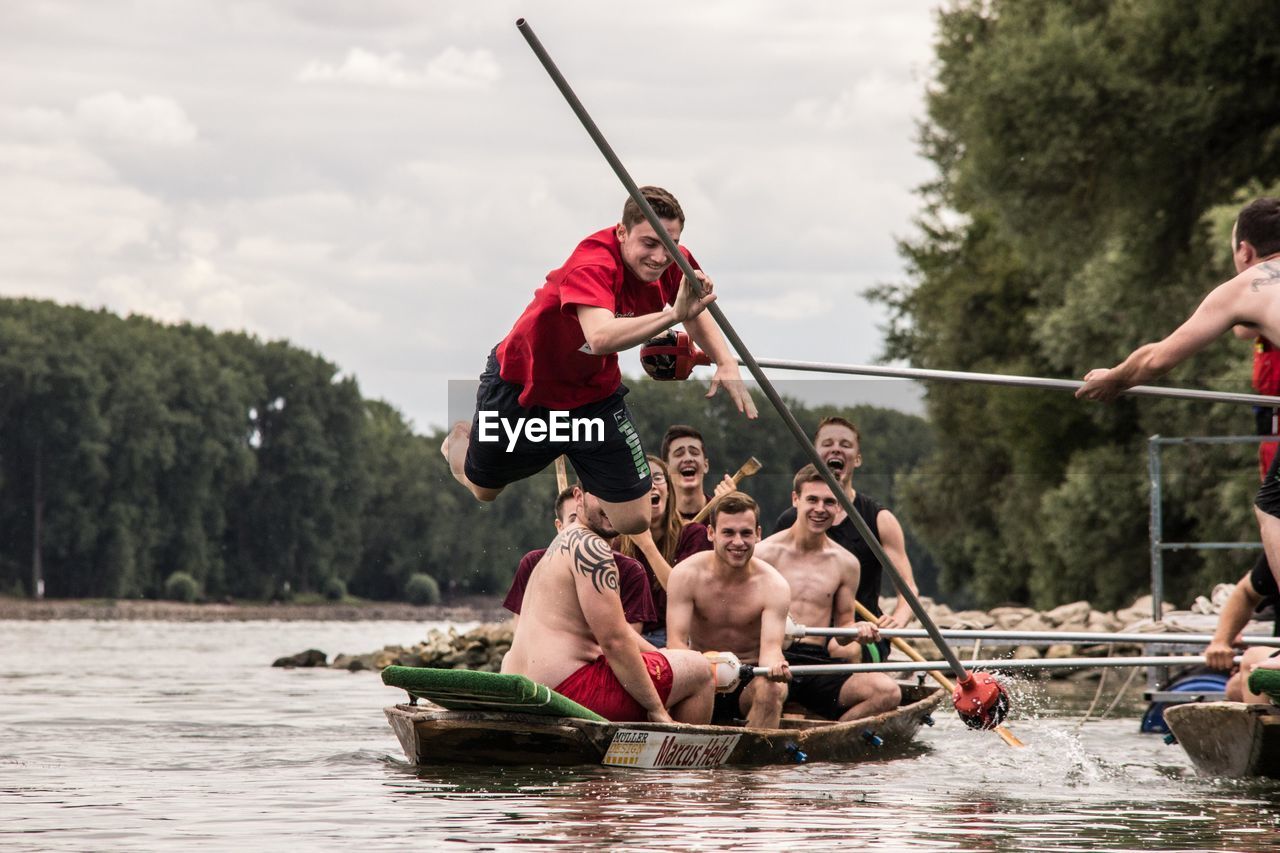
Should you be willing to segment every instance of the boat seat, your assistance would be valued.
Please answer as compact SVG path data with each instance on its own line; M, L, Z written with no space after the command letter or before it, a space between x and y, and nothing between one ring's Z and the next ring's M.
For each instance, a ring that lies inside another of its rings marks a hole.
M549 688L520 675L463 670L397 666L392 665L381 671L384 684L402 689L415 699L424 699L449 710L462 711L489 711L575 718L602 722L606 719Z

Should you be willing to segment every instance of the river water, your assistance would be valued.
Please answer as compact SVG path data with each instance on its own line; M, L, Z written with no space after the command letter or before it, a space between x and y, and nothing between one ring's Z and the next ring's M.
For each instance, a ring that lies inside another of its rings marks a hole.
M1219 850L1280 850L1280 782L1198 778L1179 748L1138 732L1135 714L1078 725L1079 713L1040 686L1015 683L1013 727L1029 748L1012 750L991 734L967 731L950 712L940 710L936 727L922 730L915 753L895 760L854 766L814 765L754 770L644 772L598 768L541 771L488 769L419 770L407 765L381 710L403 698L372 673L271 669L272 659L308 648L354 653L418 641L429 627L418 623L302 623L0 622L0 850L203 850L449 849L820 850Z

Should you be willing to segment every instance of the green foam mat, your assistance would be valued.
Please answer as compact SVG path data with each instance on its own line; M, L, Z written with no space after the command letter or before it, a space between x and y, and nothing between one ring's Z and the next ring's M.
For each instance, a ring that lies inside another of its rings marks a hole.
M1257 694L1264 694L1270 697L1275 704L1280 704L1280 670L1255 668L1251 672L1248 681L1250 691Z
M430 701L449 710L491 711L567 717L606 722L605 718L546 687L520 675L461 670L397 666L388 666L381 672L384 684L402 689L413 696Z

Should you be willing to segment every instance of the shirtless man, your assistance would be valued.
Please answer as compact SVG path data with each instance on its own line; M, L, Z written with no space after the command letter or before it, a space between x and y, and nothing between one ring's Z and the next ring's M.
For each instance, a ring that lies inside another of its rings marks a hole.
M877 539L896 570L914 594L918 594L911 564L906 552L904 532L900 523L892 512L868 495L854 488L853 475L863 462L860 450L860 433L854 424L843 417L832 416L821 419L814 436L814 443L823 460L839 479L854 507ZM861 571L855 598L875 616L879 628L903 628L914 616L905 598L900 595L892 614L883 614L879 602L883 569L873 550L863 539L853 522L841 511L826 535L857 557ZM889 655L889 643L884 639L861 646L861 661L878 663ZM775 531L781 531L792 526L798 513L794 507L784 511L775 524Z
M607 541L617 535L597 498L574 486L576 520L564 528L552 542L537 571L531 574L511 647L502 661L502 672L526 675L612 721L636 721L706 723L710 719L714 694L712 674L704 656L690 651L655 650L627 625L618 591L620 577Z
M1210 292L1186 321L1163 340L1141 346L1114 368L1089 370L1076 397L1106 402L1114 399L1125 389L1154 380L1204 348L1233 327L1244 326L1246 334L1280 342L1280 199L1262 197L1246 205L1238 216L1232 232L1233 260L1237 275ZM1280 581L1280 454L1276 455L1255 499L1255 514L1259 523L1266 557L1274 577ZM1260 662L1257 667L1280 669L1280 658Z
M745 714L748 727L776 728L780 721L790 671L781 650L790 596L786 580L772 567L752 555L760 534L758 504L745 493L731 492L718 500L711 511L709 534L714 550L695 554L674 567L669 579L667 613L668 649L732 652L742 663L770 668L769 677L744 680L734 692L716 695L713 722L729 722Z
M794 478L792 502L798 514L792 525L762 541L756 550L756 556L778 569L791 588L791 616L796 622L809 627L856 627L859 643L873 643L880 639L876 625L857 619L854 603L860 572L858 558L826 536L840 510L836 498L812 463L801 469ZM893 710L900 704L901 690L886 673L856 673L849 675L793 675L789 696L812 712L831 719L848 720ZM841 651L855 638L843 638L824 644L817 642L794 642L784 654L791 665L830 664L834 658L850 658Z
M644 626L655 622L658 618L654 597L651 591L648 573L642 563L615 550L613 556L619 572L619 591L628 624L639 634L643 633ZM526 553L521 559L502 607L513 613L511 624L513 630L517 627L527 585L533 571L542 560L549 548L540 548ZM556 497L554 525L557 531L561 531L576 520L577 516L573 487L567 487Z

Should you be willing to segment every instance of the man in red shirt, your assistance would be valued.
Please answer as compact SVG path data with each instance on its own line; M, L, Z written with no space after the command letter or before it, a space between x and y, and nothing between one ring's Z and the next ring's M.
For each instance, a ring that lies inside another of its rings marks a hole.
M704 310L715 298L711 279L698 272L704 295L698 299L633 199L627 198L620 223L585 238L561 268L552 271L506 337L492 350L478 390L476 413L471 423L456 422L441 448L456 479L482 501L492 501L510 483L537 473L562 454L570 459L586 491L598 497L613 529L636 535L649 527L650 468L625 402L617 353L639 344L679 323L717 365L710 394L723 385L739 410L754 419L756 410L725 341ZM685 221L683 212L673 195L655 186L640 189L672 239L678 242ZM697 266L689 251L682 249L692 265Z

